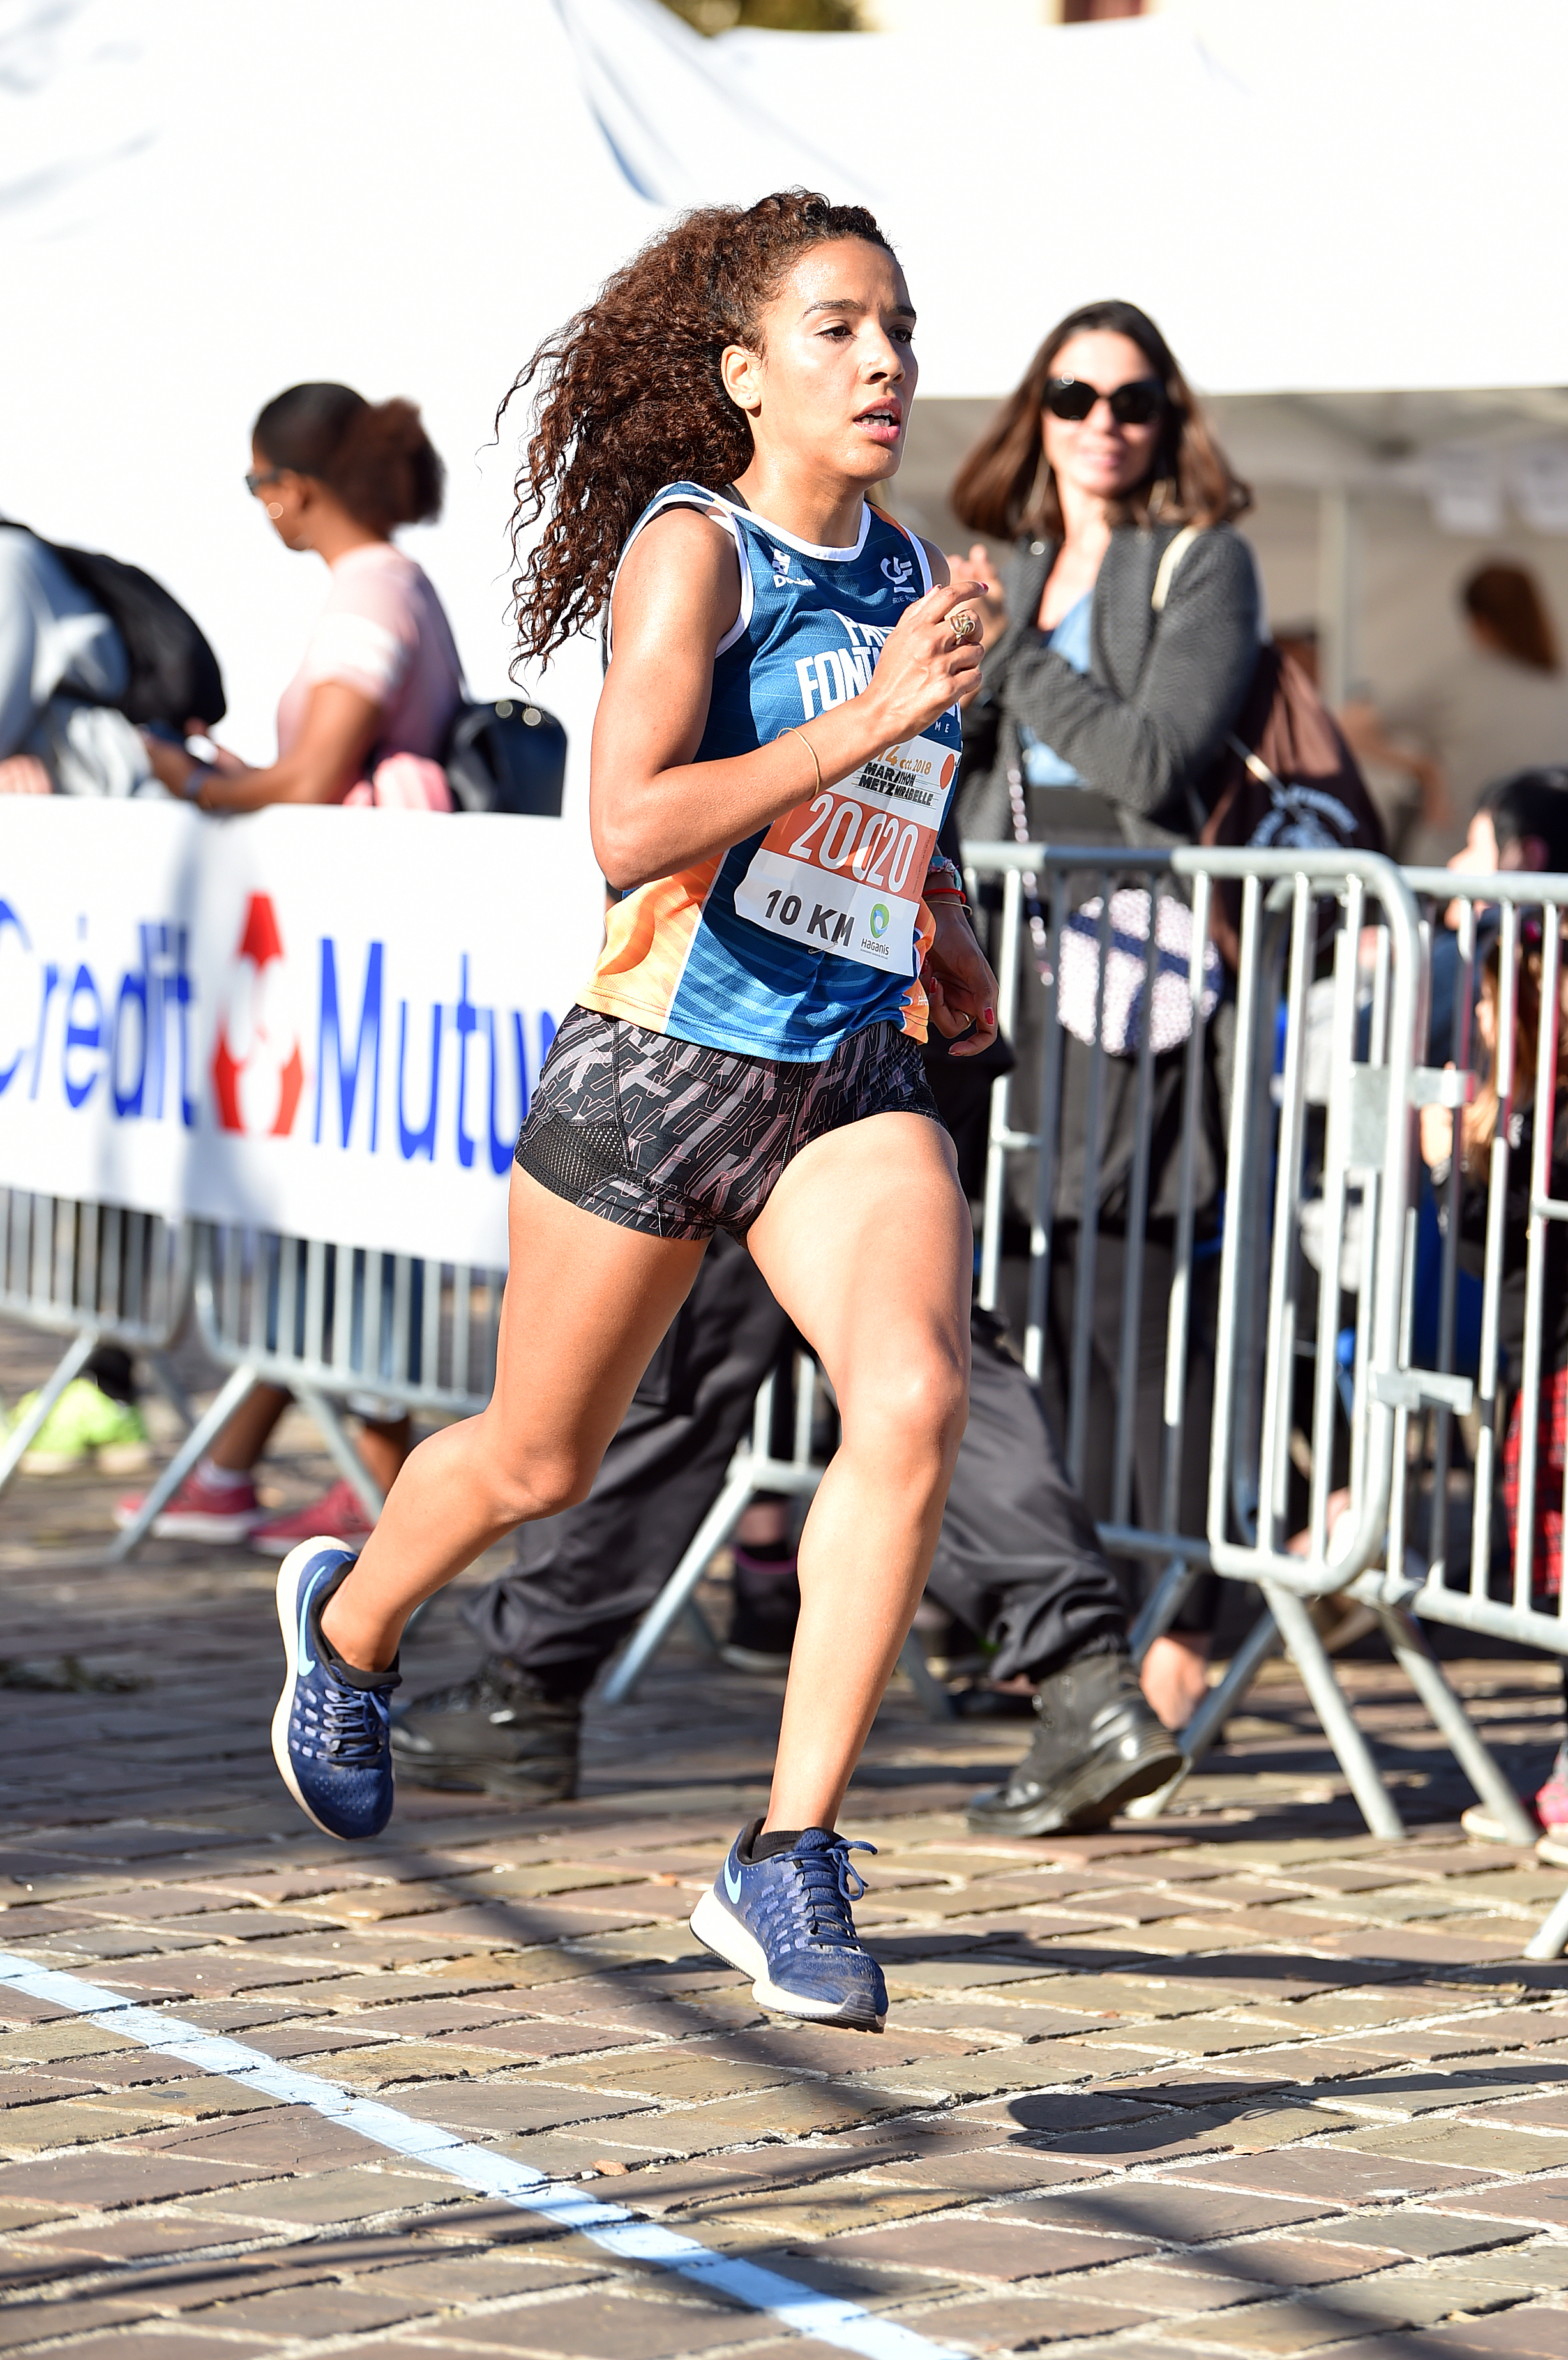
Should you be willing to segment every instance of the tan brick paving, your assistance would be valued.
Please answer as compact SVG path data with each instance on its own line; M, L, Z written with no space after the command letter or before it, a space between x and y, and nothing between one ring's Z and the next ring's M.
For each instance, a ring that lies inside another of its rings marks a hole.
M894 1688L846 1817L881 1847L863 1921L888 1971L894 2009L881 2040L766 2020L741 1979L695 1948L683 1921L725 1842L764 1794L780 1690L672 1653L629 1710L593 1713L583 1800L522 1816L484 1798L407 1791L387 1838L350 1854L304 1825L275 1780L265 1737L278 1659L267 1566L244 1553L158 1548L115 1572L60 1561L103 1534L114 1483L24 1478L0 1505L7 1659L31 1685L0 1687L0 1945L143 2001L435 2125L960 2350L1136 2356L1326 2354L1339 2360L1557 2360L1568 2352L1568 1971L1523 1965L1519 1949L1560 1882L1529 1858L1466 1843L1455 1824L1467 1794L1397 1678L1369 1657L1345 1669L1412 1830L1402 1847L1367 1838L1297 1685L1276 1666L1168 1823L1035 1843L967 1841L961 1806L1022 1746L1018 1727L929 1726ZM830 2349L501 2203L321 2118L0 1989L0 2352L108 2360L522 2353L548 2360L780 2359ZM1454 1671L1520 1778L1541 1765L1554 1707L1552 1667L1489 1657ZM452 1676L468 1655L450 1601L408 1651L413 1686ZM294 1424L274 1470L281 1498L305 1498L324 1470ZM37 1380L46 1348L11 1329L0 1335L0 1392ZM136 1688L70 1687L64 1656Z

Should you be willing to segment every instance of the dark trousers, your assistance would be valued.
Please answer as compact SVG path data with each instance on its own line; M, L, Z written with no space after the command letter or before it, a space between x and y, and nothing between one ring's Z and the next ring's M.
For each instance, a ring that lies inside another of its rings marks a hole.
M519 1531L513 1568L464 1609L485 1649L509 1657L552 1686L583 1688L664 1586L719 1491L734 1448L749 1424L757 1387L791 1345L791 1328L744 1249L721 1234L711 1243L690 1296L654 1359L584 1502ZM995 1326L977 1317L969 1425L960 1452L929 1588L942 1605L998 1646L993 1675L1040 1674L1087 1647L1124 1644L1127 1604L1081 1501L1073 1491L1032 1386L1015 1360L998 1349Z
M1130 1520L1147 1530L1163 1531L1162 1501L1167 1329L1175 1248L1157 1229L1145 1238L1132 1389ZM1127 1270L1127 1240L1114 1231L1097 1233L1089 1324L1088 1386L1085 1400L1083 1498L1095 1521L1112 1522L1124 1299ZM1177 1531L1190 1535L1205 1533L1214 1369L1213 1304L1218 1258L1206 1256L1193 1265L1183 1417L1177 1446ZM1054 1229L1041 1390L1047 1411L1064 1435L1071 1382L1074 1306L1083 1236L1077 1224L1059 1223ZM1218 1608L1219 1578L1207 1574L1195 1581L1175 1620L1175 1629L1211 1631Z

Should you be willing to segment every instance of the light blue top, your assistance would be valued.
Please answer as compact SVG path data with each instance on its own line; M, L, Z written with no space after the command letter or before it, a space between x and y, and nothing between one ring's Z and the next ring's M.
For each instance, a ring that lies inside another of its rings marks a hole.
M691 1043L780 1062L822 1063L853 1033L886 1021L923 1042L928 1004L920 978L920 933L899 958L877 965L835 948L865 931L880 943L897 900L918 906L963 749L959 708L952 705L905 747L890 748L843 784L811 792L810 759L801 754L801 803L795 813L688 869L635 889L610 915L607 942L583 1004ZM716 761L747 754L867 689L882 646L908 606L931 587L922 544L879 509L865 504L853 546L811 545L709 488L681 481L658 493L632 533L671 507L695 508L726 520L740 561L741 602L736 622L717 649L708 712L695 761ZM790 860L770 898L758 887L762 920L746 914L750 875L771 833Z
M1062 759L1025 723L1018 726L1023 773L1028 784L1039 787L1082 786L1084 782L1073 766ZM1047 646L1063 657L1080 674L1089 672L1091 657L1091 626L1093 592L1087 592L1069 609L1047 638Z

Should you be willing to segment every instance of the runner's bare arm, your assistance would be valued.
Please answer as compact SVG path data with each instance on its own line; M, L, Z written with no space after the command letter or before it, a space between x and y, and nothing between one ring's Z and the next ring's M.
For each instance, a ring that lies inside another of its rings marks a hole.
M626 889L703 859L744 839L789 810L816 786L811 754L792 731L746 756L699 764L693 760L706 722L716 649L739 613L739 564L728 532L695 510L675 510L655 519L636 541L621 570L613 602L612 657L595 722L592 759L591 820L595 853L610 884ZM809 738L825 785L845 778L871 755L920 731L969 688L979 663L971 648L953 645L945 617L977 584L939 588L909 606L885 644L869 688L810 723Z

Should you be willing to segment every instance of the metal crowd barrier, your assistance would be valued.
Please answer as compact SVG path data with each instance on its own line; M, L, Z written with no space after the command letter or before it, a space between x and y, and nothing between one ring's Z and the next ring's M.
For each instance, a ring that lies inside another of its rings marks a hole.
M190 1302L191 1263L190 1226L115 1207L12 1190L0 1188L0 1314L71 1339L27 1413L14 1419L0 1439L0 1491L7 1485L59 1399L100 1345L113 1345L142 1355L189 1430L193 1414L166 1358Z
M504 1273L288 1236L247 1227L195 1224L194 1300L199 1334L209 1355L229 1373L224 1384L145 1498L135 1520L119 1537L116 1555L135 1547L235 1410L262 1383L289 1389L317 1426L335 1463L375 1520L385 1502L343 1425L343 1404L373 1415L418 1410L452 1417L475 1415L485 1406L493 1387Z
M730 1542L752 1501L762 1494L811 1499L826 1471L826 1463L812 1457L812 1432L819 1370L810 1354L796 1353L793 1373L793 1432L790 1456L784 1459L771 1449L777 1371L768 1375L756 1398L751 1432L735 1448L722 1490L659 1594L647 1611L611 1670L603 1691L604 1701L613 1704L629 1700L680 1615L692 1612L695 1590L714 1554ZM946 1690L932 1674L918 1635L911 1631L905 1641L898 1662L931 1719L947 1719L953 1710Z
M1548 1421L1562 1348L1546 1331L1551 1317L1563 1317L1564 1265L1549 1273L1549 1260L1563 1252L1568 1201L1553 1191L1563 1043L1563 929L1568 921L1568 877L1511 872L1479 880L1440 869L1405 871L1408 886L1430 903L1434 980L1441 980L1448 1010L1446 1037L1431 1041L1432 1060L1452 1065L1447 1171L1415 1193L1402 1338L1409 1351L1419 1299L1432 1299L1431 1265L1436 1260L1434 1343L1439 1370L1451 1372L1452 1395L1399 1407L1396 1420L1390 1543L1377 1593L1392 1609L1568 1658L1568 1450L1557 1481L1539 1461L1543 1390ZM1492 1138L1462 1172L1465 1108L1475 1098L1474 1068L1489 1063L1497 1107ZM1504 1352L1501 1313L1509 1279L1518 1285L1517 1238L1508 1237L1509 1199L1526 1218L1521 1339L1514 1353ZM1532 1958L1555 1958L1568 1947L1568 1890L1528 1949ZM1497 1496L1513 1426L1517 1425L1513 1546ZM1537 1568L1537 1513L1554 1504L1561 1523L1547 1565ZM1475 1043L1479 983L1490 967L1493 1042ZM1485 1239L1462 1235L1465 1176L1470 1176L1473 1225L1485 1186ZM1519 1059L1521 1028L1527 1050L1530 998L1537 1006L1535 1060ZM1481 1271L1461 1268L1481 1244ZM1541 1107L1552 1109L1551 1122L1532 1120ZM1461 1323L1462 1284L1470 1296Z
M1465 1084L1422 1063L1430 953L1409 882L1385 859L1292 849L1272 852L967 845L964 850L972 887L1000 880L996 959L1007 1032L1027 1054L993 1089L981 1264L981 1301L998 1301L1012 1175L1029 1160L1025 1365L1043 1377L1048 1327L1066 1371L1065 1450L1074 1480L1084 1479L1097 1255L1108 1251L1104 1228L1075 1217L1104 1201L1106 1111L1132 1092L1131 1159L1118 1184L1124 1266L1109 1508L1098 1525L1106 1550L1163 1568L1132 1635L1139 1660L1203 1570L1259 1584L1267 1609L1182 1735L1183 1770L1139 1814L1161 1810L1282 1640L1370 1828L1390 1839L1405 1830L1310 1612L1308 1601L1346 1592L1367 1605L1480 1798L1517 1841L1535 1832L1419 1630L1431 1586L1406 1574L1397 1455L1413 1416L1468 1412L1472 1385L1441 1352L1431 1370L1412 1360L1412 1131L1421 1104L1459 1105ZM1158 1513L1133 1516L1136 1396L1146 1255L1159 1178L1171 1241L1159 1470L1140 1465ZM1182 1513L1181 1472L1195 1346L1214 1356L1206 1503ZM1185 998L1186 1043L1156 1054L1153 1024L1144 1022L1130 1054L1111 1019L1132 989L1150 1011L1160 977ZM1211 1006L1203 968L1216 896L1226 890L1237 956L1234 987ZM1219 1216L1217 1289L1211 1338L1195 1334L1200 1222ZM1205 1101L1212 1092L1224 1136L1223 1190L1200 1191ZM1158 1070L1167 1125L1179 1106L1174 1192L1152 1157ZM1471 1622L1535 1644L1540 1621L1491 1612ZM1178 898L1192 916L1163 927L1158 906ZM1056 1264L1065 1260L1072 1284L1065 1322ZM1143 914L1112 900L1117 892L1149 897ZM1020 1091L1035 1101L1027 1123L1012 1119ZM1075 1107L1079 1138L1063 1131L1063 1105ZM1331 1527L1331 1496L1347 1495ZM1184 960L1160 940L1186 941Z
M1533 1137L1519 1365L1500 1347L1518 1117L1556 1097L1568 879L1403 871L1370 855L973 844L964 848L973 899L988 887L1003 1022L1019 1064L993 1087L980 1239L980 1301L996 1308L1021 1259L1024 1362L1060 1382L1067 1465L1079 1482L1104 1437L1092 1405L1107 1352L1096 1293L1113 1251L1123 1264L1101 1543L1158 1572L1132 1639L1139 1658L1203 1573L1259 1584L1267 1608L1182 1735L1182 1771L1135 1810L1156 1813L1216 1737L1273 1649L1286 1644L1369 1827L1390 1839L1404 1829L1312 1618L1312 1601L1340 1595L1367 1607L1484 1804L1517 1841L1535 1831L1421 1636L1421 1622L1442 1622L1568 1657L1568 1538L1560 1538L1556 1598L1536 1595L1530 1546L1509 1551L1496 1497L1512 1401L1540 1399L1550 1261L1568 1202L1552 1195L1551 1128ZM97 1342L143 1353L191 1429L109 1557L128 1555L236 1407L262 1382L291 1390L372 1515L384 1504L343 1428L343 1401L463 1416L484 1407L493 1382L502 1274L234 1227L191 1223L0 1191L0 1310L72 1338L38 1401L0 1448L0 1487ZM608 1699L626 1698L757 1492L811 1496L824 1470L810 1449L816 1368L801 1358L791 1457L771 1453L771 1379L717 1502L610 1677ZM1448 1109L1454 1142L1475 1088L1470 1032L1479 960L1497 958L1498 1099L1475 1334L1465 1333L1457 1158L1435 1204L1414 1148L1420 1109ZM164 1358L192 1296L204 1347L230 1374L209 1411L193 1421ZM1155 1232L1163 1260L1159 1450L1140 1447L1136 1405ZM1436 933L1451 998L1450 1036L1427 1053L1433 930L1415 894L1457 903L1457 931ZM1213 1368L1205 1497L1192 1498L1189 1393L1205 1352ZM1533 962L1541 1011L1533 1077L1515 1068L1514 1038L1520 957ZM1530 1535L1542 1484L1536 1417L1526 1416L1517 1452L1517 1528ZM1206 945L1217 917L1236 947L1236 977L1215 997ZM1568 1895L1528 1948L1545 1958L1568 1948ZM932 1711L943 1704L917 1644L903 1665ZM1083 1219L1111 1190L1117 1218Z

